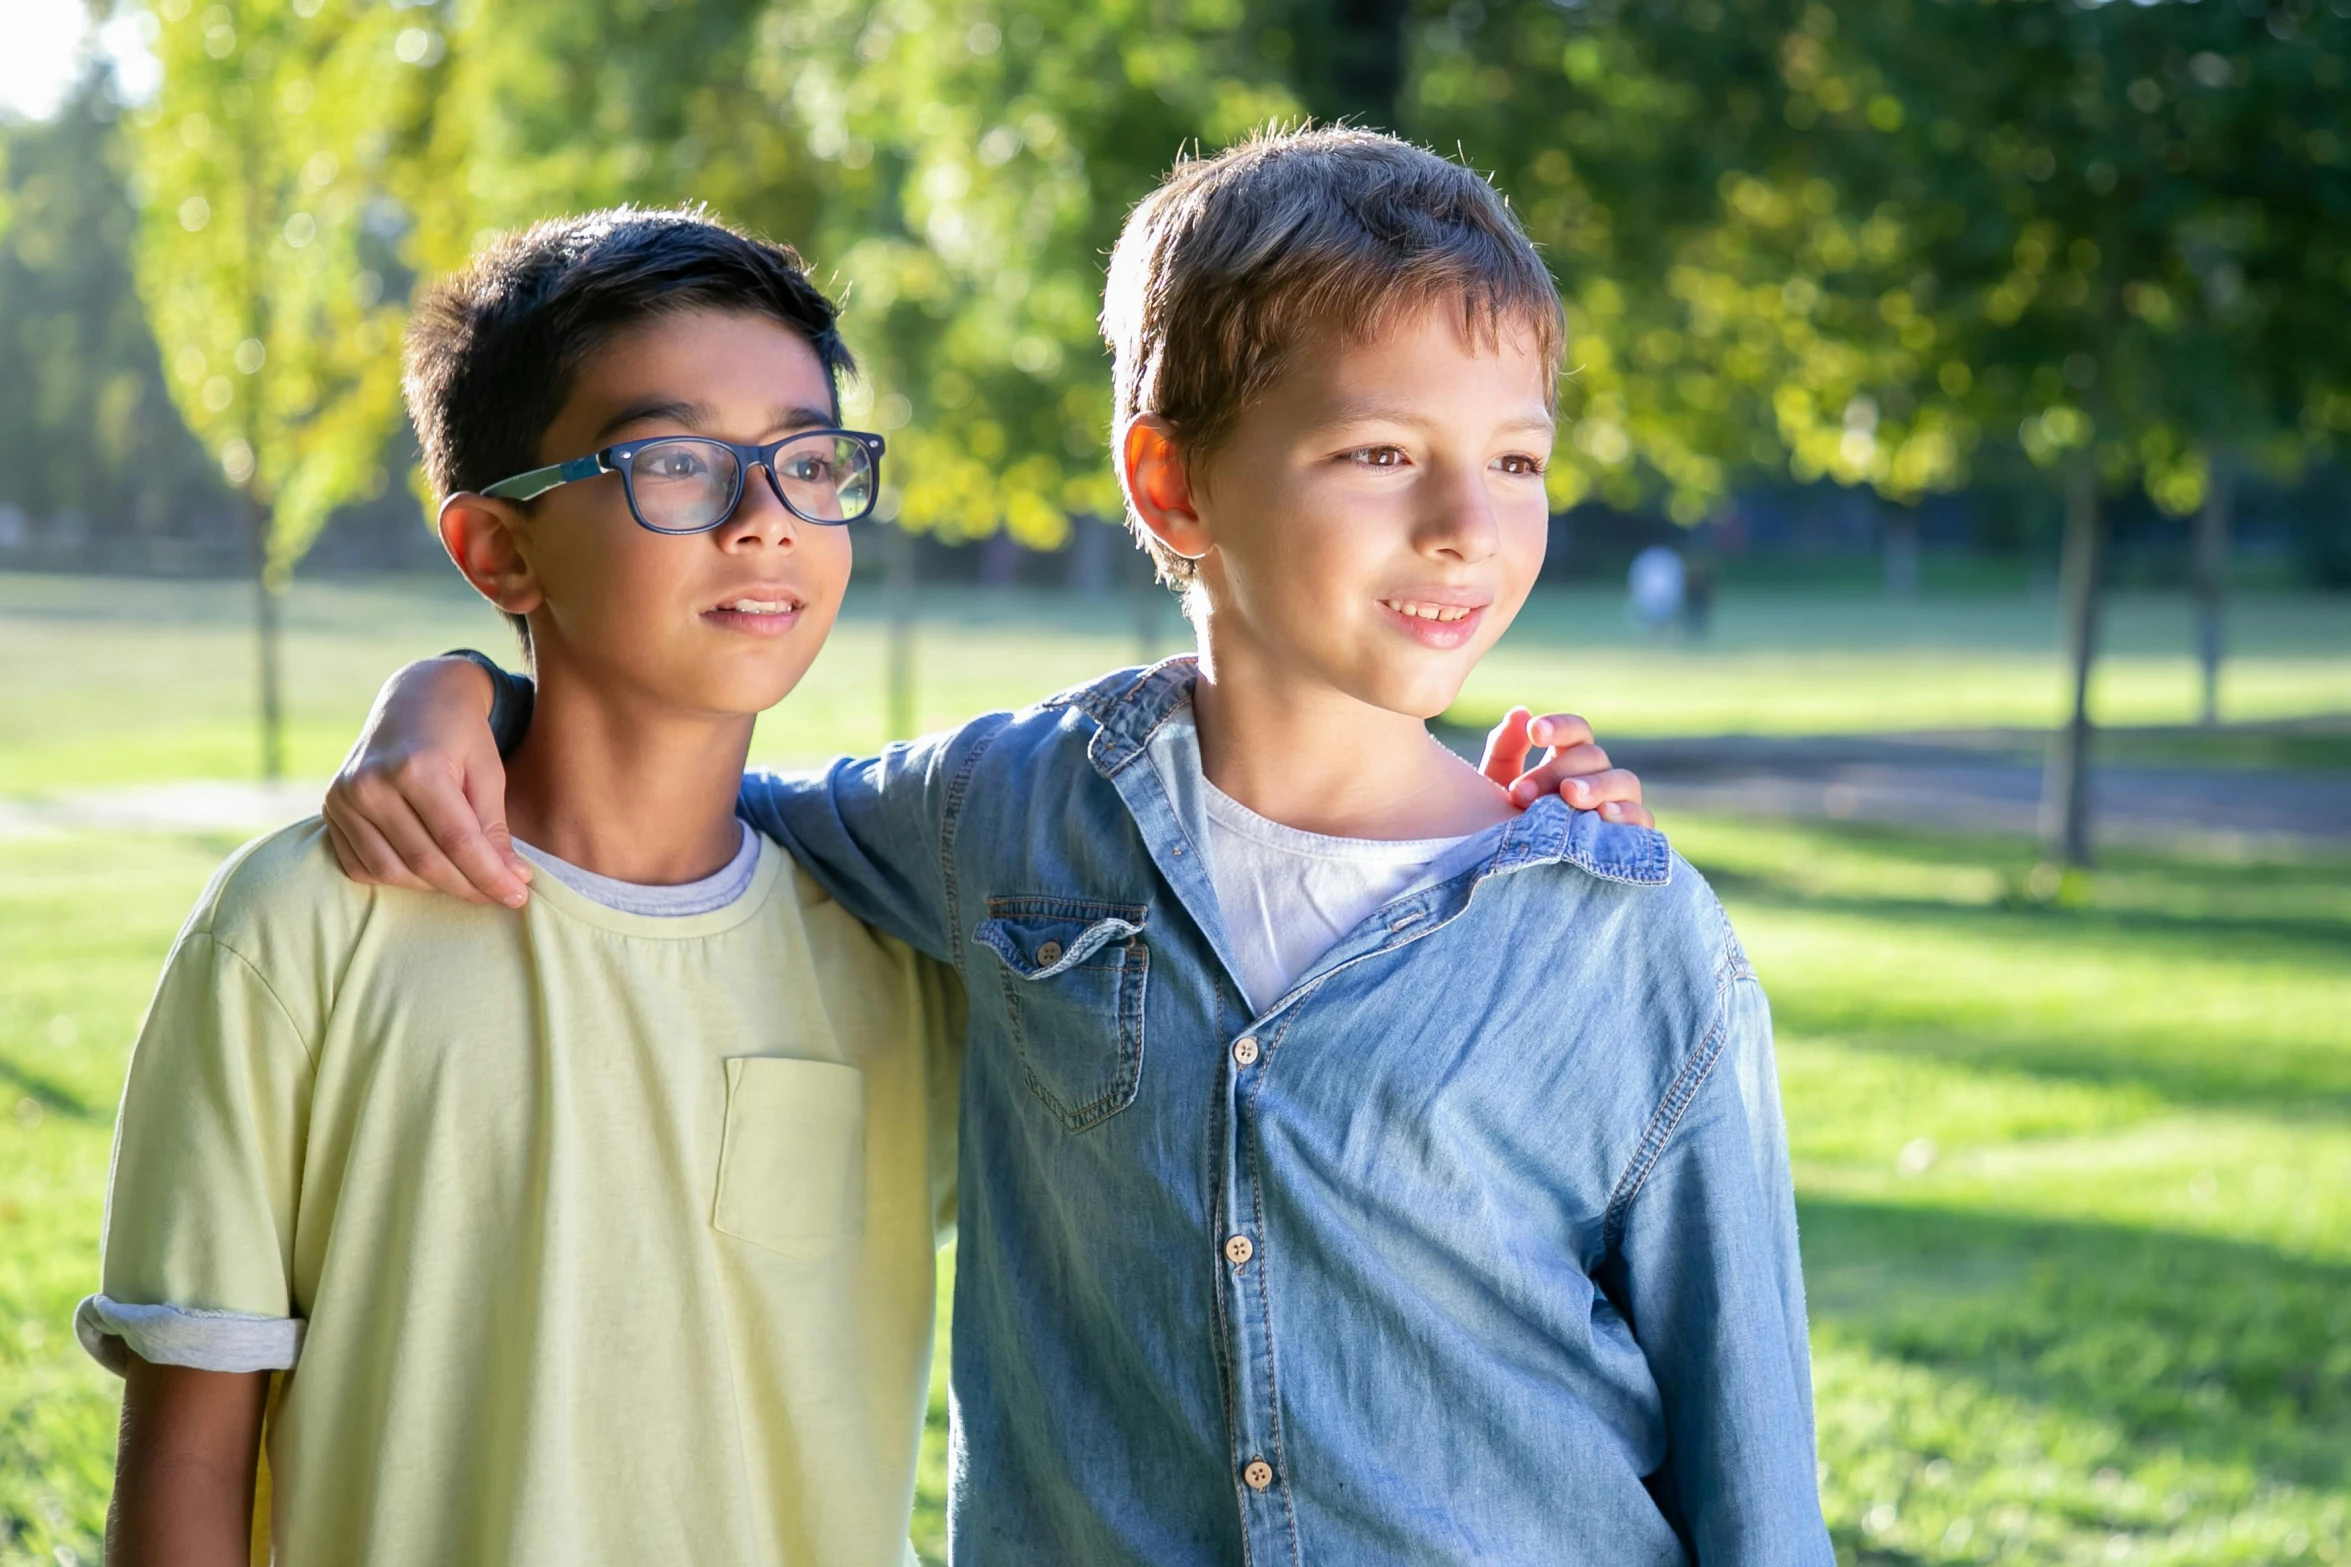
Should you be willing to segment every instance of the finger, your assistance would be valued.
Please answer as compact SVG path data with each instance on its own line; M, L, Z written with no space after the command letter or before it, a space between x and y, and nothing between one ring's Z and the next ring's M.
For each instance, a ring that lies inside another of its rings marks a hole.
M1577 747L1591 743L1594 737L1590 724L1579 715L1557 713L1538 716L1530 722L1530 740L1535 745L1557 749Z
M1654 818L1646 807L1636 802L1609 802L1598 809L1603 819L1612 822L1655 829L1656 824Z
M528 896L529 866L512 847L511 834L504 816L504 777L502 768L489 767L468 771L459 793L463 807L444 811L445 798L436 793L429 808L419 804L442 850L483 896L510 907L522 907Z
M1597 773L1574 776L1562 780L1558 787L1561 798L1574 808L1584 810L1597 809L1606 804L1641 804L1642 794L1639 778L1629 770L1613 768Z
M431 889L468 902L485 903L491 900L449 859L426 820L420 816L413 802L417 795L430 793L412 783L399 788L383 780L365 779L353 791L371 824L380 832L407 870ZM460 802L457 808L470 822L471 814L451 780L447 788Z
M1529 749L1529 726L1532 720L1528 708L1512 707L1488 735L1479 770L1496 785L1507 789L1522 772Z
M1511 788L1513 799L1524 806L1547 794L1560 791L1564 783L1579 777L1597 775L1608 770L1610 763L1606 753L1595 744L1580 744L1551 750L1540 764L1513 782ZM1580 805L1585 802L1570 800Z
M346 861L345 868L354 880L363 884L387 886L429 892L431 887L416 877L389 843L367 818L347 815L335 828L356 864Z
M365 881L365 866L330 816L324 819L331 849L347 879Z

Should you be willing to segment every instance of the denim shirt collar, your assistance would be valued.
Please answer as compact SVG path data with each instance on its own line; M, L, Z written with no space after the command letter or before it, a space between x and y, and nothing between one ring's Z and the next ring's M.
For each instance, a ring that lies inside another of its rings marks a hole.
M1187 654L1081 688L1063 698L1098 724L1087 750L1092 765L1117 788L1159 868L1232 974L1238 973L1200 841L1201 809L1183 790L1180 769L1149 766L1153 751L1164 748L1167 723L1188 710L1197 674L1197 658ZM1409 890L1383 907L1319 959L1265 1015L1280 1011L1331 972L1439 928L1464 913L1486 879L1537 866L1566 863L1600 879L1640 886L1662 886L1671 879L1673 856L1665 836L1654 829L1605 822L1596 812L1573 810L1553 794L1504 825L1489 854L1438 880ZM1188 770L1198 771L1195 750Z

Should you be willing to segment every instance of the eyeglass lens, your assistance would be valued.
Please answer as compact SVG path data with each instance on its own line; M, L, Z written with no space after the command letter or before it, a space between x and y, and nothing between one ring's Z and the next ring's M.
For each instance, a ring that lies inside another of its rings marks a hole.
M636 509L649 526L665 532L699 532L720 524L737 492L740 459L727 446L698 438L658 441L638 449L628 468ZM774 485L790 510L808 521L831 523L859 520L872 510L875 477L870 453L864 444L844 436L815 433L786 442L773 456Z

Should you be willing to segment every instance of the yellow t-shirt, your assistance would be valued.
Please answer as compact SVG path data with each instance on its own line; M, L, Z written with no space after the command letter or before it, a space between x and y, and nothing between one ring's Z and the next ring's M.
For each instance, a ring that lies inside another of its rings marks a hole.
M250 844L216 875L175 947L136 1048L118 1124L102 1283L80 1326L103 1360L116 1339L150 1358L239 1370L289 1363L267 1436L275 1552L282 1563L808 1563L902 1563L933 1332L935 1243L951 1217L960 999L943 971L852 919L765 841L749 892L721 911L668 919L615 912L542 874L523 913L350 884L338 871L315 819Z

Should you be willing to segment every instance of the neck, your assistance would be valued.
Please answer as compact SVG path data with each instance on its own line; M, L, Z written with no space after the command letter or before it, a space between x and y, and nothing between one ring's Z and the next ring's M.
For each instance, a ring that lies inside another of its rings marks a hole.
M1422 719L1364 702L1254 646L1246 637L1223 633L1204 615L1199 632L1199 674L1193 700L1204 774L1215 787L1261 816L1287 826L1332 836L1392 840L1455 836L1477 831L1516 814L1503 793L1435 738Z
M675 885L702 879L724 868L741 847L741 831L733 812L754 721L749 715L686 712L638 692L611 689L543 660L531 728L508 765L507 798L511 830L526 843L599 875L645 885Z

